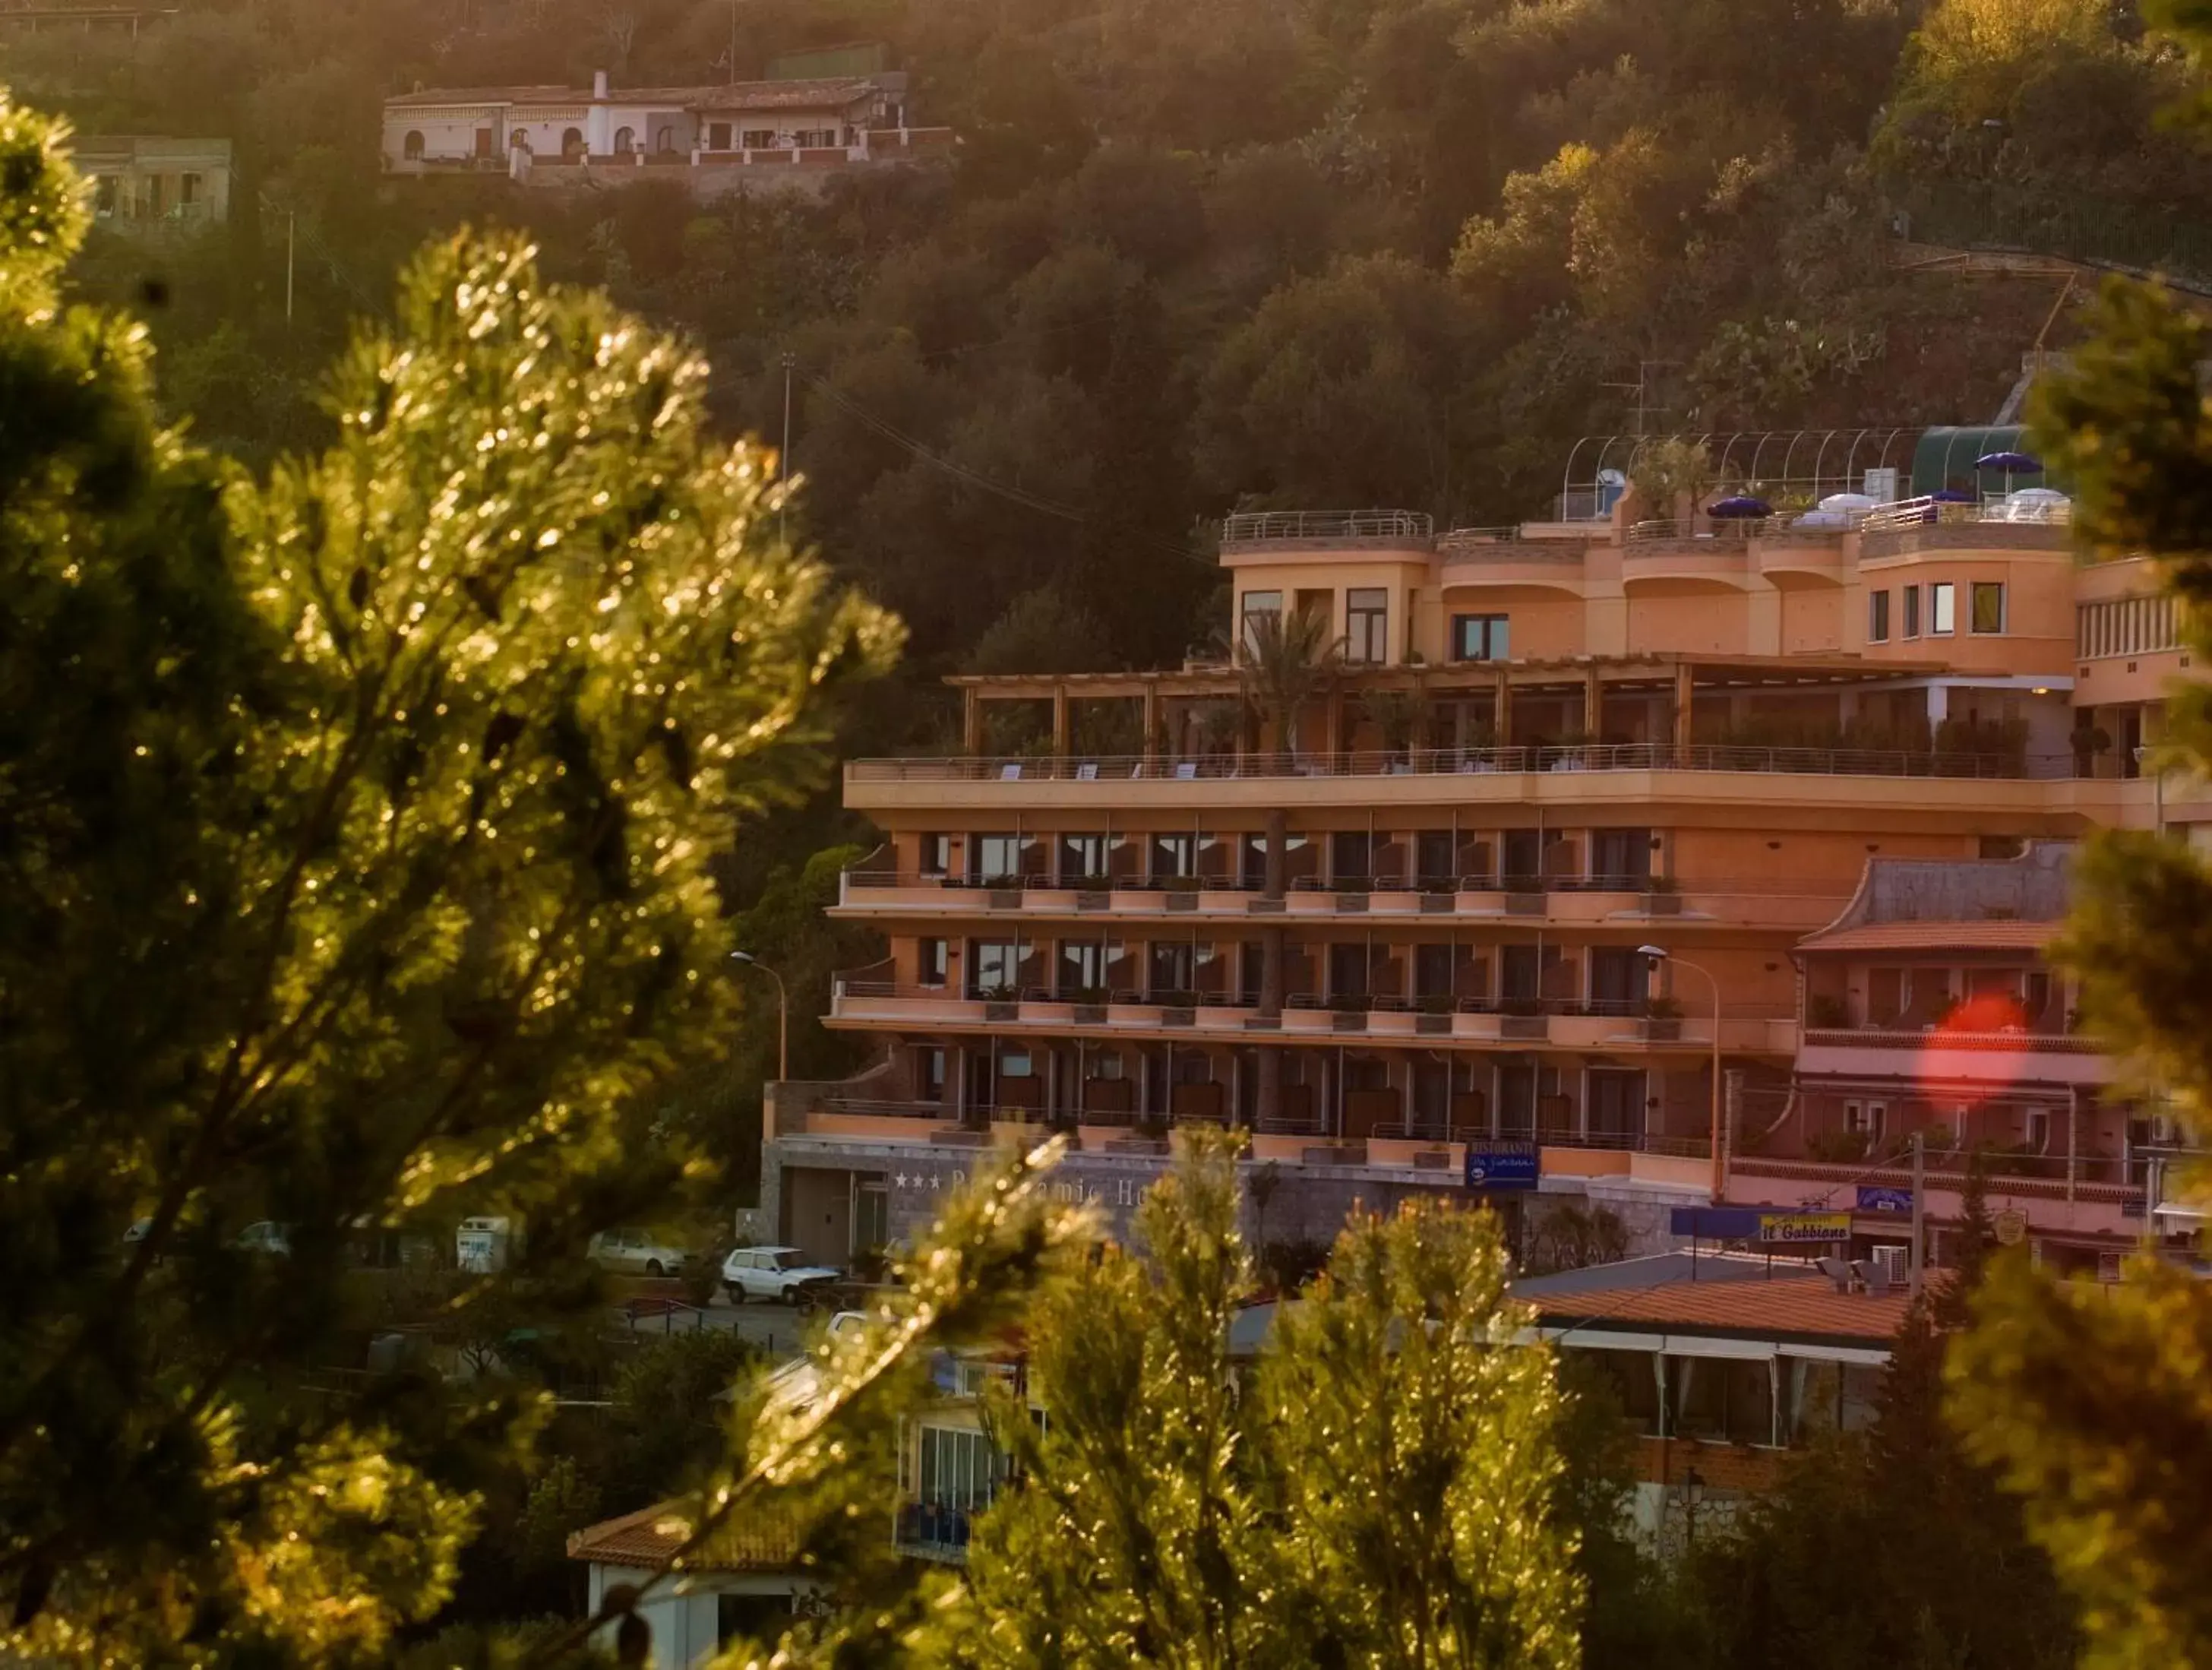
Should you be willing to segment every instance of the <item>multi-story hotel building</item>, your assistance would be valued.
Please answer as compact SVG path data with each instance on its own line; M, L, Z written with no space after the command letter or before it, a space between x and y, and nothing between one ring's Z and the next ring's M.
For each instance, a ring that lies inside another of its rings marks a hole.
M1187 1121L1231 1121L1252 1130L1267 1238L1326 1238L1351 1202L1493 1185L1539 1151L1532 1215L1564 1198L1612 1210L1641 1247L1667 1245L1668 1208L1715 1201L1854 1203L1853 1176L1875 1173L1917 1118L1937 1136L1962 1130L1944 1090L1810 1100L1803 1081L1856 1050L1850 1034L1914 1032L1929 977L1842 927L1875 866L1995 863L2108 825L2212 836L2212 795L2147 770L2169 680L2189 673L2170 604L2146 561L2082 564L2057 495L1992 493L1975 503L1928 497L1750 521L1648 517L1630 492L1594 518L1441 535L1407 512L1232 516L1220 542L1240 637L1270 640L1261 617L1325 613L1341 657L1293 702L1284 680L1237 661L1128 674L961 679L966 745L958 758L851 760L845 797L884 831L883 847L846 877L836 914L880 925L890 955L839 980L829 1022L877 1041L879 1064L848 1085L779 1087L769 1097L764 1206L785 1237L831 1256L908 1234L973 1148L1056 1126L1077 1134L1069 1186L1126 1207ZM2096 1106L2105 1074L2063 1073L2077 1167L2035 1211L2035 1232L2102 1247L2141 1228L2146 1125ZM1999 934L2014 996L2070 1060L2069 1003L2036 963L2044 927ZM1994 942L1986 934L1948 963L1971 994ZM1905 1038L1882 1060L1909 1081L1918 1053ZM1930 1140L1930 1165L1957 1167L1967 1143ZM1823 1131L1846 1120L1866 1141L1856 1157Z

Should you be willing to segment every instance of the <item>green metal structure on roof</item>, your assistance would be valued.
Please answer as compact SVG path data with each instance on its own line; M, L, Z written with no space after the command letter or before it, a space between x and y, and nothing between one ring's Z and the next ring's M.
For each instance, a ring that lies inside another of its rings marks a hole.
M2023 425L1996 426L1942 426L1926 429L1915 445L1908 496L1923 496L1948 488L1991 493L2005 491L2008 485L2003 471L1978 469L1975 460L1998 452L2032 452L2026 441ZM2014 472L2008 481L2011 487L2059 485L2042 472Z

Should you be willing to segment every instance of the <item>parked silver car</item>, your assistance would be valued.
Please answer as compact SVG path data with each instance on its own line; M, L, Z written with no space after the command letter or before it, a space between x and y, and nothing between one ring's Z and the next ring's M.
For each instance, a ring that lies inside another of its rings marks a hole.
M681 1274L691 1257L684 1249L672 1245L650 1230L629 1228L605 1231L592 1237L586 1255L599 1269L612 1273L656 1277Z

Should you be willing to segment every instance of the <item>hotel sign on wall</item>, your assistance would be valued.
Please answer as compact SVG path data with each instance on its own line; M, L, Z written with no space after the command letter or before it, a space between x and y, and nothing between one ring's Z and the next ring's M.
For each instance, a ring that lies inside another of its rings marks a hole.
M1759 1216L1758 1240L1765 1244L1820 1244L1849 1241L1853 1228L1850 1213L1765 1213Z
M1164 1172L1162 1164L1089 1164L1072 1155L1044 1176L1042 1183L1048 1198L1062 1204L1091 1205L1102 1212L1117 1236L1124 1231L1142 1195ZM891 1166L885 1177L893 1216L927 1220L939 1214L951 1194L970 1181L972 1167L965 1164L933 1162Z

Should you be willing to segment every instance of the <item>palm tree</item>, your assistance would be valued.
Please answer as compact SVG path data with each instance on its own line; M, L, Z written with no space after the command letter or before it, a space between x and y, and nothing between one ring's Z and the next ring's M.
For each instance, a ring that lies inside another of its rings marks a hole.
M1332 619L1324 609L1297 609L1253 613L1245 618L1234 655L1245 700L1264 723L1273 727L1278 756L1295 761L1298 722L1309 703L1334 683L1342 665L1344 641L1332 635Z

